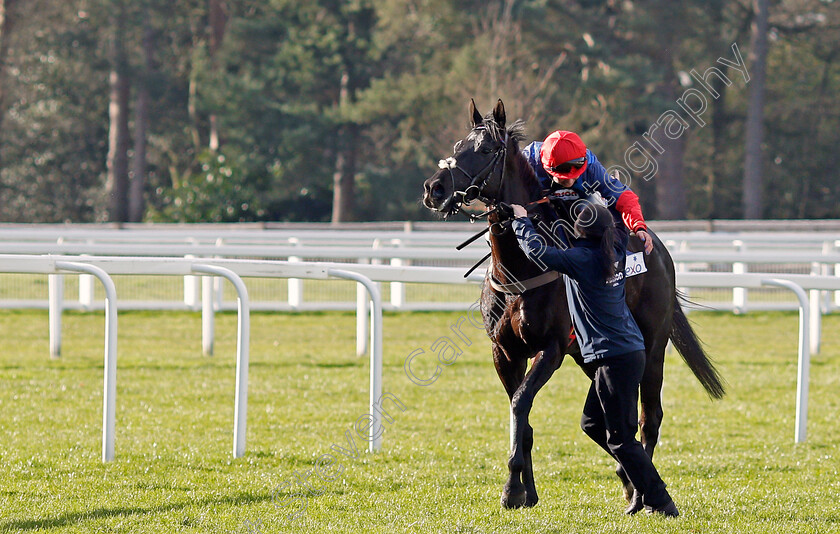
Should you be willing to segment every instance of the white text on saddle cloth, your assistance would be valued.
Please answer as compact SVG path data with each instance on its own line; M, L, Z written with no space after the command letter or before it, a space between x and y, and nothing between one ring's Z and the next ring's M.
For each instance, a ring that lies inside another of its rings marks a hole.
M629 254L626 256L625 271L625 277L629 277L644 273L647 271L644 259L644 252L638 252L633 254Z

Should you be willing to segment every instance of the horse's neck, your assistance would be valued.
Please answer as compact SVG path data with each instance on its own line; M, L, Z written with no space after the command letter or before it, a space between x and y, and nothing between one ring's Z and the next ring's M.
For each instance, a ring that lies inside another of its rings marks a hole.
M539 267L528 259L519 247L515 234L509 224L504 232L493 231L501 227L495 217L490 216L491 230L490 240L494 277L501 282L510 283L524 280L542 273ZM522 175L516 161L512 159L505 170L507 174L500 196L501 201L510 204L518 204L524 206L539 199L539 194L538 190L528 185L528 177Z
M520 248L513 229L509 224L504 226L491 223L491 233L490 240L493 276L501 283L512 283L525 280L538 275L542 272L540 268L528 259ZM498 228L505 228L499 233Z
M542 197L542 189L539 182L525 157L520 151L518 145L511 140L508 149L501 189L499 193L500 200L509 204L516 204L525 205Z
M506 169L507 173L502 190L500 193L500 200L508 204L518 204L524 206L540 198L539 190L529 186L527 182L527 178L509 168ZM515 166L515 161L512 165Z

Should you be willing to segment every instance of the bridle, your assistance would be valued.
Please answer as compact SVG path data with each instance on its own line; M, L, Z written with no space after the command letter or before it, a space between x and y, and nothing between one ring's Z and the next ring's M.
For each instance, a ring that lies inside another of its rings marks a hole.
M493 213L499 213L503 219L492 223L456 247L459 251L489 231L499 236L509 230L512 217L511 207L498 199L490 198L485 190L501 165L496 192L496 197L501 195L505 173L505 165L507 153L508 134L505 130L501 145L495 152L490 160L480 171L473 175L457 163L455 156L439 161L439 168L449 170L453 193L440 209L444 214L445 218L459 212L462 205L469 205L476 200L482 201L488 209L478 215L466 213L472 223L489 216ZM552 282L558 278L558 272L551 271L514 284L499 284L491 274L489 280L494 289L503 293L518 295L526 291ZM469 179L469 184L463 192L456 189L453 169L457 169ZM467 277L490 257L492 253L488 253L471 267L463 276ZM551 202L547 196L526 204L526 208ZM486 125L475 126L472 131L486 130ZM454 201L455 206L451 211L447 210ZM499 227L495 232L494 227Z
M492 159L477 173L473 175L458 164L453 156L440 161L439 168L448 170L450 176L453 193L440 209L447 217L458 213L463 205L469 206L474 200L479 200L489 207L495 206L497 200L486 197L485 190L501 162L498 184L498 191L501 191L507 152L508 134L505 130L501 145L495 152ZM453 169L456 169L462 173L470 180L469 184L463 192L456 189ZM468 213L471 222L484 217L490 212L476 216ZM487 130L483 124L475 127L472 131ZM454 201L456 205L450 212L448 208Z

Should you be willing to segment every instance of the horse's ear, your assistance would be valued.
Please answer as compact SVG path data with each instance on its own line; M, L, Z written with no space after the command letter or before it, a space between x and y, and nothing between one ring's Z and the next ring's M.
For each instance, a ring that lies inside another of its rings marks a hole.
M503 129L505 126L506 119L506 115L503 102L500 98L493 110L493 116L495 121L499 127Z
M471 98L470 105L471 125L473 128L477 125L483 123L483 118L476 108L475 104L474 99Z

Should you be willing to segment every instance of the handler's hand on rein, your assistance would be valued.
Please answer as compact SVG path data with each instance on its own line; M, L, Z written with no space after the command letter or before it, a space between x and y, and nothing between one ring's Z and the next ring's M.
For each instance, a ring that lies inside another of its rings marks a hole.
M639 230L635 232L637 236L642 240L644 247L645 254L648 255L652 252L653 248L653 242L650 236L645 230Z
M512 204L511 206L513 210L514 217L516 218L527 217L528 215L526 210L523 206L516 204Z

